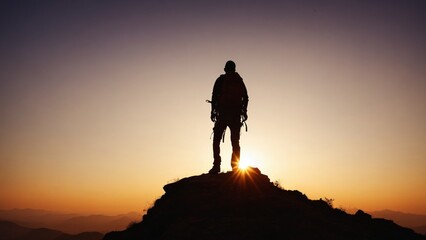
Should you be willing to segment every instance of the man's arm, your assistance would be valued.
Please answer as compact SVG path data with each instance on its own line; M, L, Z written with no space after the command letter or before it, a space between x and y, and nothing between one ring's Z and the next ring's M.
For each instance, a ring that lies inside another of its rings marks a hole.
M247 120L248 118L247 111L248 103L249 99L247 89L243 81L242 82L243 89L242 106L242 114L241 112L243 122Z
M243 97L242 99L243 109L246 113L247 111L248 103L249 99L247 89L244 83L245 82L242 82L243 88Z
M211 101L211 119L214 123L216 121L217 111L218 97L221 86L221 85L223 78L221 74L220 78L219 76L215 82L213 89Z

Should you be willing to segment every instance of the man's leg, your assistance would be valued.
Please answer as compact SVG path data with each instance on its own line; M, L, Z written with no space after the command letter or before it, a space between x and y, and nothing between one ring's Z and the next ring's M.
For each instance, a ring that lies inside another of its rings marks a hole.
M213 168L208 172L211 173L219 173L220 171L221 158L220 153L220 142L222 138L224 132L226 128L227 127L225 123L219 120L215 123L215 125L213 129L213 158L214 156Z
M236 170L238 167L239 162L240 158L240 143L239 145L240 135L241 124L238 118L238 122L236 121L230 126L231 132L231 137L232 151L231 166L233 170Z

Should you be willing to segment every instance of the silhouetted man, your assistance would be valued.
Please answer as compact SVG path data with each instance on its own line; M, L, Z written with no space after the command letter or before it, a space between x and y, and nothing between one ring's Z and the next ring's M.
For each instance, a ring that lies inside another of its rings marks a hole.
M247 112L248 98L247 90L242 78L240 76L236 71L236 64L232 61L228 61L226 64L224 69L225 73L219 76L214 85L211 102L211 120L215 123L214 127L213 148L213 152L214 160L212 169L208 172L211 174L216 174L220 172L221 157L220 154L220 142L227 127L229 127L231 132L232 153L231 164L233 171L237 170L240 157L240 147L239 143L241 126L248 118Z

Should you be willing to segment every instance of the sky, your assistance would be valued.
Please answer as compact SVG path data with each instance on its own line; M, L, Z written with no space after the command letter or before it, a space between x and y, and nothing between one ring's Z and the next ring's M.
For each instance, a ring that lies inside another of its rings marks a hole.
M426 215L426 27L426 3L420 0L396 1L170 1L6 1L0 4L0 209L35 208L66 212L114 214L147 209L164 193L162 188L165 184L187 177L206 173L213 164L211 135L213 124L210 120L210 107L204 100L210 99L214 81L220 75L227 60L234 60L249 92L248 131L241 134L241 161L247 161L286 189L299 190L312 199L332 198L336 207L369 211L387 209ZM222 171L230 171L230 150L229 129L222 147Z

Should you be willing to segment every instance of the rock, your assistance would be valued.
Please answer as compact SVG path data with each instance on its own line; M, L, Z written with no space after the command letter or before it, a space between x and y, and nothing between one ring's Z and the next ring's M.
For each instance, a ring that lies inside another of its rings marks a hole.
M399 226L392 222L375 219L360 210L355 216L333 208L325 202L320 200L311 200L299 191L290 191L282 189L270 182L269 178L261 173L259 169L251 168L246 171L221 173L217 175L206 174L186 178L164 186L165 194L156 201L154 205L143 218L142 222L133 225L125 231L108 233L103 239L108 240L145 239L244 239L248 240L255 239L394 239L426 239L410 230Z

